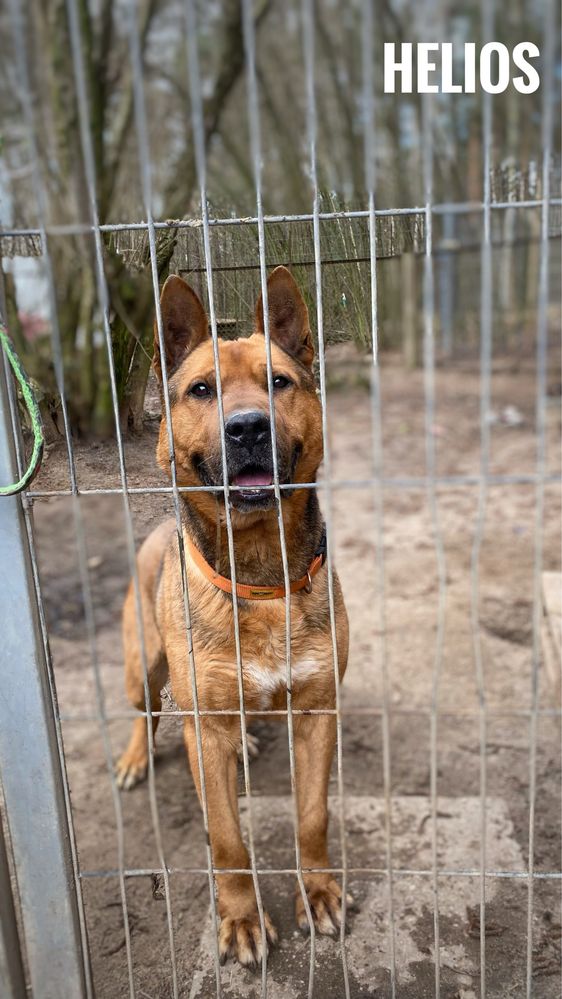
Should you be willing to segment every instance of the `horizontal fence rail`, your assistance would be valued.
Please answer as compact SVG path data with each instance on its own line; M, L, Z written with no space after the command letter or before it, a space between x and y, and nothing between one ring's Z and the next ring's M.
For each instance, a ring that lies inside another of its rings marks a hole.
M77 235L131 231L149 231L149 223L145 221L136 222L104 223L96 227L84 224L46 225L44 231L51 235ZM256 216L216 218L208 217L205 224L221 227L245 225L256 226L261 222L265 225L304 222L314 222L315 216L311 213L299 214L265 215L260 219ZM483 201L436 203L431 206L432 214L439 215L484 213L485 205ZM562 206L562 198L553 197L548 199L518 200L490 203L489 210L528 209L542 209L545 203L549 206ZM330 212L318 212L316 219L320 222L336 221L342 219L369 219L371 214L368 210L343 210ZM153 221L152 226L156 230L203 228L204 222L202 218L197 218L160 221ZM426 216L426 206L378 209L373 212L376 218L407 216ZM4 229L0 228L0 240L19 237L41 237L40 228L16 228Z

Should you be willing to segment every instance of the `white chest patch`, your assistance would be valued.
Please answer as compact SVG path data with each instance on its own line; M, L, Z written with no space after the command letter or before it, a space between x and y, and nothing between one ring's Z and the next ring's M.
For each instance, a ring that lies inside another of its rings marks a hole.
M286 687L287 674L285 662L278 662L271 666L262 666L252 662L243 664L243 674L257 691L261 707L265 709L270 705L273 694ZM319 670L318 663L311 659L302 659L291 662L291 680L293 688L299 686L309 677Z

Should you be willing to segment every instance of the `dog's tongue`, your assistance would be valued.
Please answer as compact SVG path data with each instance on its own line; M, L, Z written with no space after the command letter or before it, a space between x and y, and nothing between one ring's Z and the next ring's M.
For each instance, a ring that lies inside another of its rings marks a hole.
M257 472L240 473L240 474L233 477L232 484L236 486L245 487L261 487L271 485L273 480L271 474L257 471Z

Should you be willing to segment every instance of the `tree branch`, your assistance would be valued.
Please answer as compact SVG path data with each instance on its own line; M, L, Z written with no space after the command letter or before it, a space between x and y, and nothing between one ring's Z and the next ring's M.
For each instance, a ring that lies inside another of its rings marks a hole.
M226 21L220 61L221 69L216 80L213 94L205 104L203 112L204 116L205 145L207 150L211 140L218 130L229 98L244 68L244 53L241 5L237 2L230 5L229 15ZM193 145L189 144L183 151L173 167L166 194L167 214L172 217L183 217L186 213L195 187L196 175ZM255 28L256 34L272 6L272 0L265 0L255 18ZM178 178L182 178L182 189L178 189Z
M123 92L116 116L116 125L111 140L111 151L105 156L104 179L100 186L99 199L100 220L103 222L107 216L116 185L121 164L128 150L126 140L133 121L134 95L132 74L129 67L123 83ZM139 33L139 41L142 54L145 50L148 35L158 4L158 0L145 0L140 16Z

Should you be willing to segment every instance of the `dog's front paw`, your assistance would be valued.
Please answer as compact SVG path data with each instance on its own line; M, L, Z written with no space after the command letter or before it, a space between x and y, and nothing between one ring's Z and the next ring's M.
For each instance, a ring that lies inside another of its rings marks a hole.
M115 773L117 785L121 790L129 790L146 778L148 766L148 755L133 751L129 748L122 755L115 766Z
M332 879L323 879L306 884L306 892L314 925L317 932L334 937L339 933L342 921L342 890L336 881ZM296 910L297 923L301 931L306 934L310 934L310 924L301 891L297 887ZM346 897L346 907L351 908L354 904L353 899L349 893Z
M257 910L249 915L240 918L236 918L226 915L222 917L219 933L219 953L221 965L225 963L228 958L235 958L242 965L254 970L262 961L265 950L266 957L269 953L269 945L274 946L277 942L277 933L267 913L263 912L266 934L265 948L263 943L259 915Z

